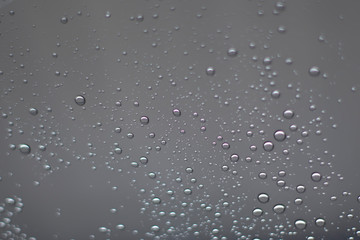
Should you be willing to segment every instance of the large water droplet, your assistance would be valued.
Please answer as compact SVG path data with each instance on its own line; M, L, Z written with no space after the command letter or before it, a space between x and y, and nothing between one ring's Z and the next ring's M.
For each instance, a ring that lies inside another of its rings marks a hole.
M322 218L317 218L315 221L316 226L321 227L323 227L325 224L326 223L324 219Z
M140 122L145 125L149 123L149 118L147 116L143 116L140 118Z
M255 208L252 213L254 216L258 217L262 215L263 214L263 210L259 208Z
M316 182L319 182L320 181L322 177L320 173L319 172L315 172L311 174L311 179Z
M29 145L27 144L19 144L18 147L20 152L24 154L29 154L31 151L31 149Z
M274 212L279 214L284 212L286 207L282 204L278 204L274 206L273 209Z
M280 141L280 142L285 140L286 136L286 133L285 132L281 130L277 130L276 132L275 130L274 136L275 140Z
M80 106L83 106L86 102L86 100L84 96L80 95L79 95L75 97L75 103Z
M264 141L263 147L265 151L269 151L268 152L273 150L274 148L274 144L270 141L266 141L265 143Z
M237 154L233 154L230 156L230 160L233 162L237 162L239 159L239 155Z
M268 194L264 193L260 193L257 198L258 198L258 201L262 203L267 203L269 200L270 199Z
M300 219L296 220L294 224L296 228L301 230L306 228L307 224L306 221L302 220L303 219Z
M285 110L283 113L284 118L288 119L292 119L294 116L294 111L292 110Z

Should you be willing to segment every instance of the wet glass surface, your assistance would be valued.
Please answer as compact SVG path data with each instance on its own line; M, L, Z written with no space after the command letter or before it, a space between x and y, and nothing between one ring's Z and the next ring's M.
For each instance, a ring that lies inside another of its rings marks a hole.
M360 162L358 153L360 130L360 66L359 1L229 1L177 1L173 0L79 1L0 0L0 239L201 239L317 239L360 239Z

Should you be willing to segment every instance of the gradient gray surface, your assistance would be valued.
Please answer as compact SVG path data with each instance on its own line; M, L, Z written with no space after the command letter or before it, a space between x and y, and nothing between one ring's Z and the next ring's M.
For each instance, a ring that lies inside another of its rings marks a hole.
M0 109L2 116L0 120L0 239L240 239L360 239L359 159L360 113L360 66L359 1L286 1L283 6L275 1L93 1L59 1L13 1L0 2ZM281 142L274 139L274 131L284 130L288 138ZM270 200L262 204L258 199L259 193L268 193ZM297 229L294 222L299 219L306 221L306 229ZM30 154L22 153L19 144L27 144L32 148ZM272 207L282 203L286 208L283 213L275 213ZM262 144L270 140L274 145L273 151L265 151ZM282 113L290 108L295 113L292 119L285 118ZM84 105L76 104L75 98L80 95L87 99ZM313 77L308 70L316 65L321 72ZM312 181L312 172L321 173L321 181ZM255 207L263 210L262 216L253 216ZM303 194L296 191L298 184L307 188ZM215 68L215 75L205 74L208 67ZM149 124L140 123L141 116L149 117ZM238 162L231 162L231 154L239 154ZM326 220L324 227L314 222L319 218ZM237 49L237 55L227 54L230 48ZM146 165L140 162L142 155L148 158ZM174 108L181 111L180 117L173 114ZM259 178L259 173L266 173L266 179ZM37 108L37 114L30 112L29 108ZM302 199L302 204L294 204L297 198Z

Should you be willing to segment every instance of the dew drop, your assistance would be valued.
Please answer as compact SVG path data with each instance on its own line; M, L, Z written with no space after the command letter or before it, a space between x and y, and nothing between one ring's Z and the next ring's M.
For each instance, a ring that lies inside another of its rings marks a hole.
M310 68L309 71L309 75L313 77L316 77L320 75L320 68L316 66L314 66Z
M299 193L304 193L306 189L304 185L299 185L296 187L296 191Z
M271 92L271 97L275 99L278 99L280 96L281 95L279 90L275 90Z
M252 213L254 216L258 217L262 215L263 214L263 210L259 208L255 208Z
M293 110L285 110L283 113L284 118L288 119L292 119L293 118L295 114Z
M173 109L173 111L172 111L174 116L178 117L181 116L181 111L180 110L176 108L177 109Z
M184 190L184 193L187 195L191 195L192 194L192 190L188 188Z
M319 182L320 181L322 177L320 173L319 172L315 172L311 174L311 179L315 182Z
M237 154L232 154L230 157L231 162L237 162L239 159L239 155Z
M148 158L144 156L140 157L139 161L140 159L140 163L145 164L149 163L148 162Z
M211 67L207 67L206 72L207 75L209 76L213 76L215 73L215 68L210 66Z
M146 116L142 116L140 119L140 123L144 124L145 125L149 123L149 118Z
M227 51L227 55L231 57L233 57L237 55L238 53L238 52L235 48L231 47L233 48L229 48Z
M35 108L31 107L30 109L29 107L29 113L34 116L38 114L38 110Z
M323 227L325 224L325 220L322 218L317 218L315 221L316 226L321 227Z
M278 204L274 206L273 209L274 212L280 214L284 212L286 208L283 204Z

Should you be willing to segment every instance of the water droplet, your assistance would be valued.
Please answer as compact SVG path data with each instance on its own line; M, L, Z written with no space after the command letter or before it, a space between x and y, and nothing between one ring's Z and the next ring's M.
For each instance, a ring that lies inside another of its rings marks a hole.
M117 154L121 154L122 153L122 149L120 148L115 148L114 152Z
M141 158L139 159L142 164L147 164L148 162L148 158L144 156L141 156L143 157L139 157Z
M30 109L29 107L29 113L34 116L38 114L38 110L35 108L31 107Z
M262 215L263 214L263 210L259 208L255 208L252 213L254 216L258 217Z
M192 190L188 188L184 190L184 192L187 196L188 195L192 194Z
M299 193L301 193L305 192L306 189L304 185L299 185L296 187L296 191Z
M281 130L277 130L276 132L275 130L274 136L275 140L280 141L278 142L284 141L286 137L286 133L285 132Z
M266 141L265 143L264 141L263 147L265 151L269 151L268 152L273 150L274 148L274 144L270 141Z
M107 11L105 15L106 18L110 18L111 16L111 15L110 11Z
M230 148L230 144L226 142L225 141L222 145L222 148L225 149L229 149Z
M233 162L237 162L239 159L239 155L237 154L233 154L230 156L230 160Z
M320 68L316 66L314 66L310 68L309 71L310 76L315 77L320 75Z
M293 110L285 110L283 113L284 118L288 119L292 119L293 118L295 114Z
M161 203L161 199L157 197L156 197L152 199L152 202L155 204L160 204Z
M120 230L121 230L125 229L125 225L121 224L119 224L115 227Z
M173 111L172 111L174 116L178 117L181 116L181 111L180 110L176 108L177 109L173 109Z
M29 145L25 144L19 144L18 147L20 152L24 154L29 154L31 151L31 149Z
M301 205L303 201L301 198L296 198L294 201L295 204L297 205Z
M140 118L140 122L145 125L149 123L149 118L147 116L143 116Z
M269 198L270 199L268 194L264 193L260 193L257 198L258 198L258 201L262 203L265 203L269 202Z
M154 172L150 172L148 175L149 177L153 179L156 178L156 174Z
M194 170L190 167L188 167L185 169L186 173L192 173L193 171Z
M325 224L326 223L324 219L322 218L317 218L315 221L316 226L321 227L323 227Z
M276 90L272 91L271 95L274 99L278 99L280 96L281 95L279 90Z
M286 208L283 204L278 204L274 206L273 209L274 212L280 214L284 212Z
M15 204L15 200L12 198L7 198L6 197L5 202L10 205L14 205Z
M208 67L206 70L206 74L209 76L213 76L215 73L215 68L213 67Z
M80 95L79 95L75 97L75 103L80 106L83 106L86 102L86 100L84 96Z
M151 230L155 232L158 232L160 229L160 227L155 225L151 227Z
M237 55L238 53L238 52L235 48L231 47L233 48L229 48L227 51L227 55L231 57L233 57Z
M296 220L294 224L296 228L301 230L306 228L307 224L306 221L302 220L303 219L300 219Z
M267 178L267 174L264 172L260 172L259 175L258 175L260 179L266 179Z
M319 182L320 181L322 177L320 173L319 172L315 172L311 174L311 179L316 182Z
M66 24L68 22L68 18L66 17L62 17L60 20L60 21L62 24Z

